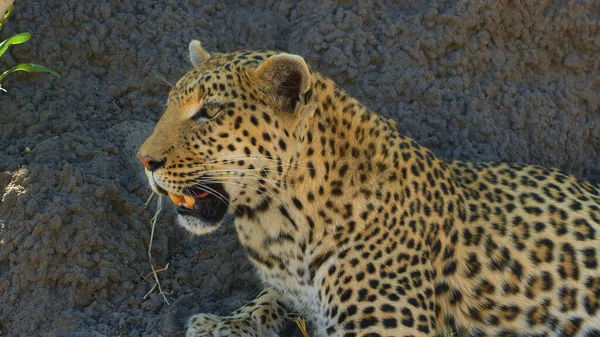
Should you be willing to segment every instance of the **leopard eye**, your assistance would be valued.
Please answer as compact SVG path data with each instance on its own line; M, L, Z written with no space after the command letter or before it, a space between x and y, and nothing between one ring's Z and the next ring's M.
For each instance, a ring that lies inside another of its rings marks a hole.
M203 106L202 105L199 109L191 118L193 120L202 122L206 121L210 121L218 116L222 109L222 105L215 103L206 102Z

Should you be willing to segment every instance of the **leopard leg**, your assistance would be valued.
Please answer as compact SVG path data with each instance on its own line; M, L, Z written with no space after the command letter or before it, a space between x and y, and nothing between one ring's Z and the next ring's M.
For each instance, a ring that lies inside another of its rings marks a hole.
M228 336L245 337L279 337L279 331L285 326L287 313L286 305L280 295L273 288L267 287L253 300L228 316L218 316L210 314L200 314L192 316L188 322L187 337L224 337Z

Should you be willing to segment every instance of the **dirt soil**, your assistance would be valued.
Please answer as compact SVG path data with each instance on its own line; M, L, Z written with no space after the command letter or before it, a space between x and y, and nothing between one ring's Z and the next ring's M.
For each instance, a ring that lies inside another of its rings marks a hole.
M230 225L207 237L192 237L176 226L170 201L165 203L156 228L153 246L154 266L170 268L159 275L169 306L157 292L144 297L155 281L142 279L151 271L147 256L151 219L156 208L156 198L145 208L150 191L135 152L162 113L169 86L188 70L187 45L191 39L200 39L207 49L219 51L259 48L286 50L304 56L312 68L324 72L369 107L398 120L400 129L442 157L478 161L510 161L555 166L579 177L600 181L600 1L562 1L333 1L329 2L192 0L188 1L110 1L42 0L19 1L0 38L22 31L33 33L31 41L15 47L0 60L0 70L17 62L32 61L54 68L61 74L60 80L44 74L11 74L3 84L9 91L0 96L0 336L180 336L190 314L201 312L228 314L258 292L261 288Z

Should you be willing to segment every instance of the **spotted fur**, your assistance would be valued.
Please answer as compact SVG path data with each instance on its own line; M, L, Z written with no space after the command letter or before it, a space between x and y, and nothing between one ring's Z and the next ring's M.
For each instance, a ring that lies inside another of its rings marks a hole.
M170 94L168 108L148 140L140 147L140 158L144 158L150 184L157 193L183 195L197 184L220 183L223 189L219 194L234 218L238 235L266 288L253 302L227 317L200 314L190 318L187 336L277 336L291 311L309 319L316 328L315 336L574 336L587 337L600 336L600 191L597 186L551 169L527 165L454 162L441 159L411 139L400 135L394 122L376 114L317 72L310 71L300 56L267 51L243 51L210 56L195 42L189 47L195 67L180 80ZM188 230L201 234L214 230L220 224L183 215L178 220Z

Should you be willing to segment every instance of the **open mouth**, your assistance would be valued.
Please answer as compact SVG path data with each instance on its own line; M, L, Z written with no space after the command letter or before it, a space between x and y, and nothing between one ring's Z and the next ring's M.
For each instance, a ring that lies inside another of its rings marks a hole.
M216 183L214 184L204 184L195 186L191 188L184 188L185 195L179 195L169 192L168 194L171 199L177 206L177 212L183 216L191 216L201 219L203 222L215 225L222 221L227 211L229 201L228 196L221 184Z

